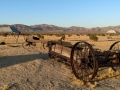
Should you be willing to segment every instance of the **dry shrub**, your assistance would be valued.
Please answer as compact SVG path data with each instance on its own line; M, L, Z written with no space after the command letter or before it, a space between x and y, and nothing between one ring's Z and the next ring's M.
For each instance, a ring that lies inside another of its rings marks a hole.
M44 39L44 36L40 34L37 34L38 37Z
M89 36L90 40L97 41L98 41L98 37L94 34L92 34Z

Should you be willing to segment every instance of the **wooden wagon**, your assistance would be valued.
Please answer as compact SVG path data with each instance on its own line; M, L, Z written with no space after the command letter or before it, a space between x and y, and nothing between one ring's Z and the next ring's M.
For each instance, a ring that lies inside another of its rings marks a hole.
M98 70L98 68L103 67L110 67L114 70L116 70L116 67L120 65L120 41L117 41L110 46L109 50L103 51L99 50L101 49L96 49L92 47L92 45L87 42L81 40L73 45L69 42L62 41L53 41L39 40L41 39L37 37L34 37L26 39L26 42L23 43L23 47L25 48L28 47L30 49L31 46L36 46L36 43L41 43L39 42L46 43L47 43L49 58L59 58L59 59L68 63L72 66L73 73L75 74L76 78L77 78L84 81L90 81L94 79L97 74ZM44 44L43 45L44 47Z
M60 41L48 41L47 46L48 46L49 52L48 53L50 58L60 58L60 59L65 61L69 63L72 67L73 73L75 74L76 78L84 81L91 81L95 78L96 74L97 76L98 68L103 67L112 67L113 70L117 70L114 68L120 65L120 41L118 41L114 43L110 46L109 50L105 51L102 51L98 49L94 49L89 43L84 41L80 41L76 43L73 46L70 42Z

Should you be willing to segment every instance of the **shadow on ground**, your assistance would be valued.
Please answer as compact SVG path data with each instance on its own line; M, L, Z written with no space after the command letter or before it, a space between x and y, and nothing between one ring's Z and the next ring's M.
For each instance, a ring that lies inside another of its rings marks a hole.
M17 64L31 61L37 59L47 60L48 58L48 54L46 53L42 53L44 54L34 54L24 55L10 56L6 56L0 57L0 68L8 67L9 66Z

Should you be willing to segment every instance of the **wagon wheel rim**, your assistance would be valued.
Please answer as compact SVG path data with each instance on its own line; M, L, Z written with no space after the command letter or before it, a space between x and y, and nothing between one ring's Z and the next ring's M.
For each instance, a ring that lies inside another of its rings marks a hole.
M27 50L34 49L36 45L36 43L33 43L33 45L29 44L28 42L24 42L22 45L24 49L29 49Z
M120 48L120 41L117 41L111 45L109 49L110 50L119 50Z
M109 50L114 50L112 51L116 50L114 51L119 50L120 50L120 41L118 41L114 42L110 47ZM120 65L118 66L111 66L111 68L115 71L118 69L120 69ZM118 60L119 64L120 62L118 58ZM120 56L118 57L119 58L120 58Z
M77 42L73 47L71 53L71 58L70 56L72 68L74 75L75 73L76 78L77 78L84 81L90 81L95 77L97 70L97 62L96 60L94 51L92 47L89 43L83 41Z
M25 41L22 45L24 49L28 49L29 48L29 44L26 42Z

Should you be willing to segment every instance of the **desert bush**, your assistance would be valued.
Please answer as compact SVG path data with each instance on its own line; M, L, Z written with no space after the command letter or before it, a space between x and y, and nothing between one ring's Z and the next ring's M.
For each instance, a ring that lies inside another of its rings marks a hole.
M87 35L82 33L79 35L82 36Z
M57 38L58 37L65 37L65 34L55 34Z
M101 36L107 36L105 34L101 34Z
M58 41L65 40L65 35L62 35L60 39L58 39Z
M44 36L40 34L37 34L38 37L44 39Z
M80 36L80 34L76 34L76 36Z
M65 40L65 35L62 35L61 39L64 40Z
M71 37L72 35L73 34L68 34L68 37Z
M61 34L56 34L56 37L61 37L63 35Z
M98 41L98 37L94 34L92 34L89 36L90 40L97 41Z
M0 45L5 45L6 43L5 42L1 42Z
M53 36L55 34L50 33L48 34L46 35L48 36Z

